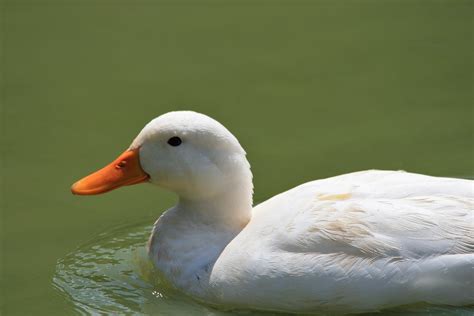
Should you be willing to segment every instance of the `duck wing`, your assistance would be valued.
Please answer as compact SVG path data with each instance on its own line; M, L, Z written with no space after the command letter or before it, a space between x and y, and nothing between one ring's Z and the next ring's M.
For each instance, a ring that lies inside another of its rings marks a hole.
M458 305L473 304L474 234L473 224L474 192L473 181L468 180L432 177L399 171L364 171L306 183L276 196L255 207L252 220L224 251L215 266L215 279L226 285L221 294L234 303L250 304L258 308L273 308L290 311L309 311L321 308L339 311L366 311L404 304L423 302ZM251 297L242 293L252 293Z

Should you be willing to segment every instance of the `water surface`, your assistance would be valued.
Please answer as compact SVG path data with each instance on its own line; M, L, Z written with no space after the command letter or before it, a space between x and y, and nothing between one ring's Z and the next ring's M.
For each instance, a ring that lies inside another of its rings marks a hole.
M77 312L81 314L115 313L122 314L147 315L173 315L177 313L184 315L219 315L223 316L237 314L258 316L285 315L281 313L261 312L242 310L233 310L223 311L200 304L173 289L165 280L160 280L147 257L145 243L152 228L148 219L133 224L121 225L97 235L58 261L53 283L56 288L65 298L71 302ZM447 315L472 315L474 308L465 308L430 306L397 307L383 312L384 315L411 315L415 316L430 315L442 316ZM333 314L323 313L316 313L317 316L327 316ZM364 315L380 315L376 313Z

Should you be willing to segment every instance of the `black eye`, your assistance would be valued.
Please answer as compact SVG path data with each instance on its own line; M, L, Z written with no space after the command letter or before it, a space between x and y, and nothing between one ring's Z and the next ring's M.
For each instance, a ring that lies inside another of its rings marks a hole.
M176 137L172 137L168 140L168 144L175 147L178 146L182 143L182 140L178 137L174 136Z

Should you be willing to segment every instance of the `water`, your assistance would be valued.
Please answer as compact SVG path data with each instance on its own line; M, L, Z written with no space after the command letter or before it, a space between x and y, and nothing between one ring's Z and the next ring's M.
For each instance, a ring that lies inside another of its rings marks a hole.
M72 197L68 188L76 180L111 161L126 148L146 122L169 110L188 109L203 112L219 120L235 134L248 153L255 181L255 202L259 202L306 181L369 168L400 169L440 176L473 177L473 60L472 1L370 1L263 1L196 1L54 0L2 0L0 5L1 71L0 108L0 315L67 315L111 308L162 315L219 313L166 288L162 280L153 280L143 252L150 224L176 201L173 195L148 185L129 186L99 197Z
M188 315L224 315L225 312L214 310L196 302L173 289L165 281L158 278L150 262L147 258L145 244L151 230L150 222L148 220L126 225L120 225L96 236L76 249L58 261L53 281L54 286L65 298L71 302L75 311L81 314L115 313L122 314L145 314L174 315L177 310Z
M85 313L102 312L111 312L129 313L141 310L146 301L150 301L154 292L159 299L164 296L159 292L154 291L151 275L152 270L147 266L148 262L144 250L143 243L151 227L121 226L100 234L74 251L58 261L56 274L53 281L58 290L73 302L77 310Z
M242 310L222 311L200 304L185 296L181 295L163 280L159 279L147 257L145 244L152 227L148 219L141 222L118 226L108 231L99 234L58 261L53 283L60 293L72 303L74 308L78 313L87 315L91 314L108 313L143 315L173 315L178 311L184 315L232 315L236 313L246 315L265 316L282 314L246 311ZM417 306L392 309L383 313L387 315L434 315L438 316L449 315L472 315L474 308L460 308L429 306ZM329 315L319 313L320 316Z

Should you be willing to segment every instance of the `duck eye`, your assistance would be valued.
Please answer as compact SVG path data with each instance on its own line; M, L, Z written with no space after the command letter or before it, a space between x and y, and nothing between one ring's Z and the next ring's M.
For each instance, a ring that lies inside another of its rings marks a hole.
M172 137L168 140L168 144L175 147L178 146L182 143L182 140L178 137L174 136L176 137Z

